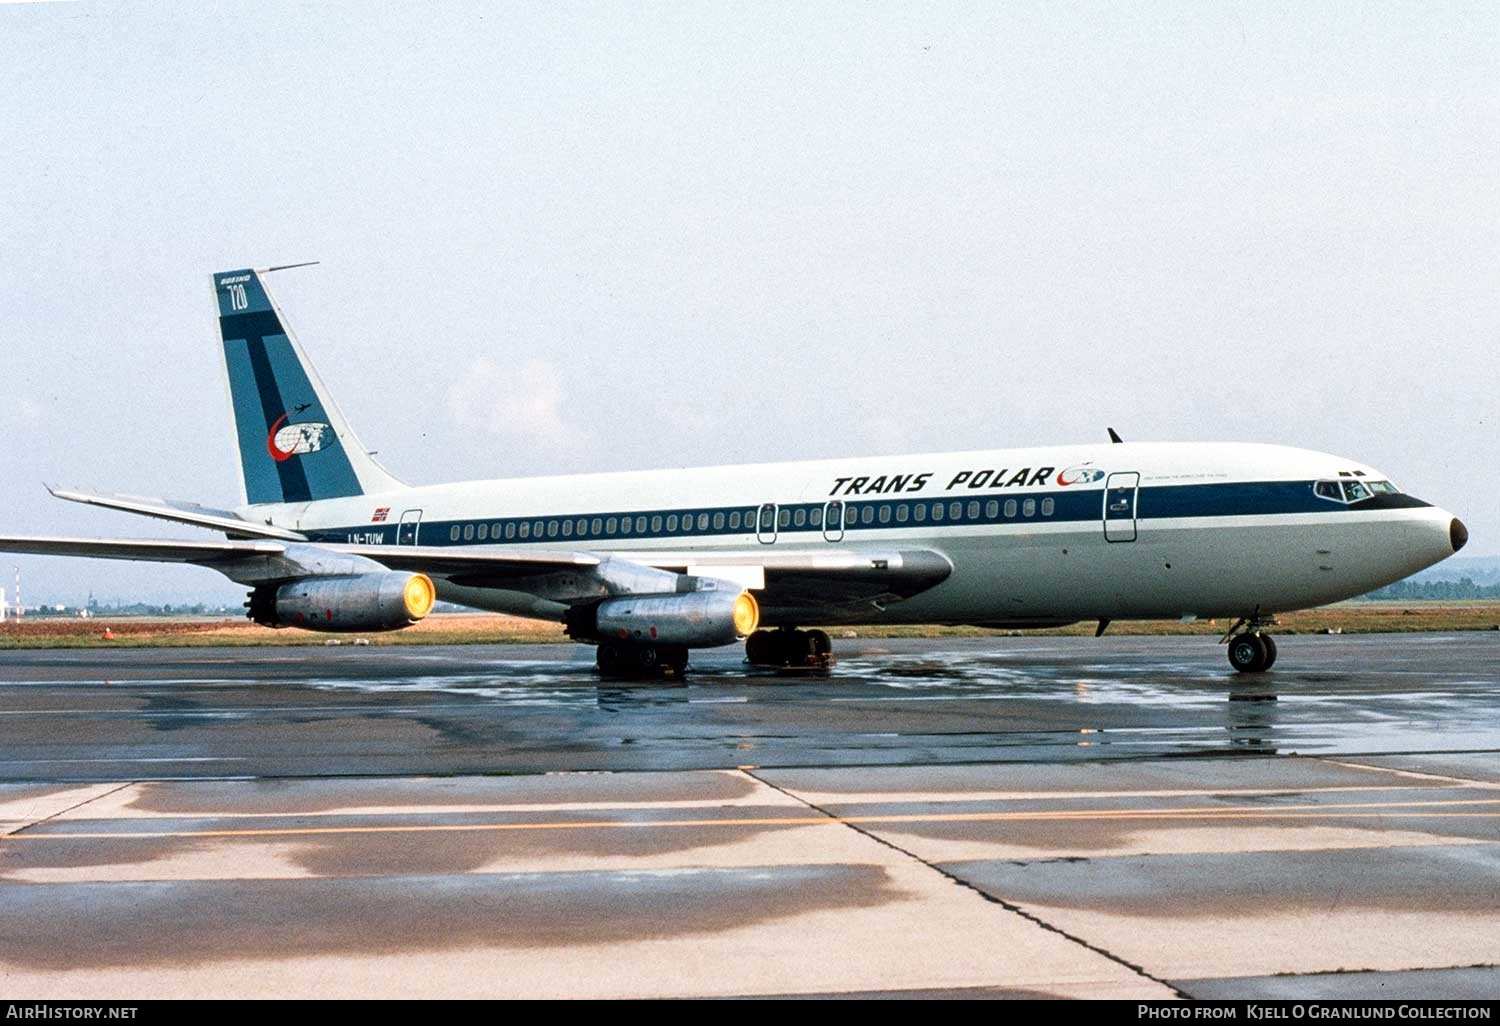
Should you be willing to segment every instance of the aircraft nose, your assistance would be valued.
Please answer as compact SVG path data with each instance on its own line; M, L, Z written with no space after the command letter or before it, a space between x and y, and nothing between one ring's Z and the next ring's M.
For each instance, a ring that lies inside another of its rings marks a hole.
M1465 546L1469 538L1469 533L1462 521L1455 517L1451 521L1449 528L1449 537L1453 552L1457 552Z

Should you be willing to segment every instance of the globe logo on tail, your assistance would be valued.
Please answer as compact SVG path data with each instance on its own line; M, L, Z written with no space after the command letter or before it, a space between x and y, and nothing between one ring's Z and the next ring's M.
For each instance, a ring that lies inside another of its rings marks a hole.
M269 454L279 463L296 456L319 451L324 448L332 434L329 424L315 422L287 423L290 414L283 413L272 425L268 434L267 443ZM304 406L295 411L300 413Z

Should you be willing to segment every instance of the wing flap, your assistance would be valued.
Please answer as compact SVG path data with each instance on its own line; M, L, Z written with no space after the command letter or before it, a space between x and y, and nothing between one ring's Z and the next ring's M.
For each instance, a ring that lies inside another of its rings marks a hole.
M421 572L436 576L493 579L532 576L553 571L588 569L601 564L600 557L587 553L563 550L520 553L460 552L442 546L399 546L321 543L319 547L333 551L361 556L378 562L392 569Z

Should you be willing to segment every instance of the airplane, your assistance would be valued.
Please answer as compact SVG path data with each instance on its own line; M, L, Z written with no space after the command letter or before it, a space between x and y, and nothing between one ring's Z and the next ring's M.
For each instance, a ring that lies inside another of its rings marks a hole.
M562 623L569 638L597 647L597 669L606 676L681 676L692 650L743 642L750 665L777 668L828 667L834 660L828 626L875 624L960 624L1009 629L1047 628L1091 620L1100 636L1113 620L1233 620L1222 638L1235 671L1260 674L1276 662L1275 615L1357 596L1433 565L1464 547L1469 532L1457 517L1398 489L1385 474L1351 459L1298 448L1250 443L1130 443L1109 429L1109 443L525 478L408 487L385 470L361 444L323 384L264 281L275 266L212 275L245 501L229 510L172 500L50 489L59 498L209 529L224 539L179 541L0 536L2 551L189 564L207 567L250 589L246 615L258 625L338 632L396 631L422 620L438 601Z

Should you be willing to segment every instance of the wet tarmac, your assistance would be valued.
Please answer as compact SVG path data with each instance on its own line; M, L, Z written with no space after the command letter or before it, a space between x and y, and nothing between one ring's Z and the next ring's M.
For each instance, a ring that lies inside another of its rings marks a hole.
M235 649L0 652L0 919L0 979L15 996L739 996L1500 997L1500 634L1284 638L1278 668L1253 684L1235 676L1208 638L843 642L840 665L824 676L762 676L725 655L702 658L686 685L601 684L582 650L558 647Z
M0 780L102 780L151 777L284 776L693 769L759 766L916 765L1260 754L1345 754L1500 750L1500 633L1285 638L1278 668L1258 679L1237 676L1209 638L1076 638L842 642L839 665L826 674L769 675L748 670L732 648L699 656L686 683L626 685L601 681L591 669L591 650L572 646L0 651Z

